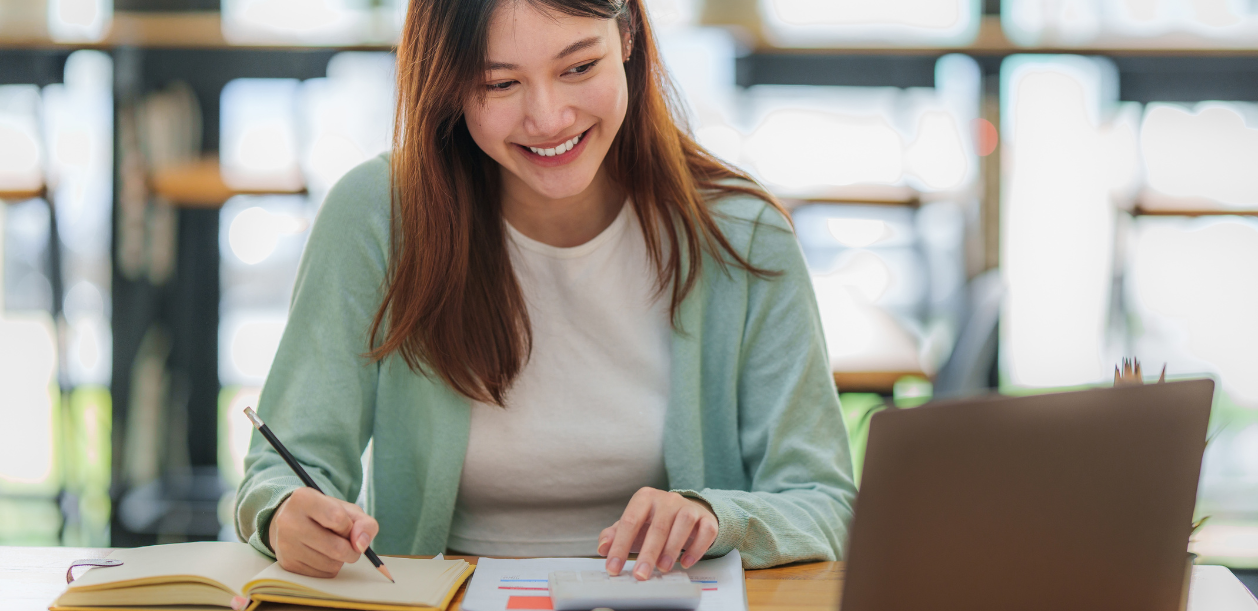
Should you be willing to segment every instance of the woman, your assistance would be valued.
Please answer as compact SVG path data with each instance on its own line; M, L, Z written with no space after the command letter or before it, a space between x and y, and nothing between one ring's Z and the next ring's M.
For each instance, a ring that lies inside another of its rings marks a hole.
M696 145L670 114L668 86L640 0L413 0L398 51L399 95L394 152L359 166L330 191L312 231L298 276L288 325L260 401L259 411L329 496L305 488L263 440L255 435L237 501L237 533L290 571L327 577L354 560L373 538L381 554L460 553L511 556L604 555L608 572L618 575L630 552L639 552L635 578L739 548L747 568L839 557L855 493L846 439L808 275L788 220L770 195ZM350 503L364 481L359 457L374 439L366 512Z

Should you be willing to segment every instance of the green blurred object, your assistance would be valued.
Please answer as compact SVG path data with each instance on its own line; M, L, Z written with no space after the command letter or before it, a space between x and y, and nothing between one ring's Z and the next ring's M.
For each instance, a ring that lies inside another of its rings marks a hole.
M64 492L69 502L63 504L65 523L62 539L64 545L86 547L103 547L109 545L110 511L109 487L111 480L111 436L112 420L111 397L107 388L100 386L82 386L73 390L70 394L64 422L64 449L65 471Z
M916 407L930 401L933 396L933 385L929 380L918 376L904 376L897 380L893 387L893 400L896 406L902 408L909 408Z
M89 490L107 491L110 484L111 456L111 428L112 422L111 397L108 389L100 386L84 386L75 389L70 394L67 426L65 427L66 451L65 485L68 490L85 492Z
M843 417L848 432L850 449L853 465L853 471L858 487L861 479L864 455L868 437L870 420L874 413L887 408L887 404L883 397L875 393L840 393L840 400Z
M38 480L17 480L0 478L0 545L64 545L88 547L104 547L109 545L111 505L109 490L111 480L112 450L111 429L112 421L111 398L107 388L99 386L81 386L63 396L55 386L49 388L49 438L30 438L29 452L50 454L50 470Z
M55 500L50 498L18 497L0 497L0 545L33 546L54 546L61 545L60 534L62 523L61 512Z

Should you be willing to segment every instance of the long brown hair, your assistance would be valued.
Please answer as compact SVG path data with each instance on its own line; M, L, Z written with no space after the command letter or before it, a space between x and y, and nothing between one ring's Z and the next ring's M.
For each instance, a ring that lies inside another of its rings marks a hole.
M776 201L741 173L703 150L685 131L674 91L661 62L641 0L411 0L397 55L398 95L391 169L394 195L392 246L384 297L370 330L371 358L378 361L397 351L411 369L439 377L455 390L471 399L500 405L530 354L532 337L526 305L509 260L501 209L498 165L471 140L462 112L464 101L482 95L488 32L492 11L503 1L523 1L567 15L617 20L621 33L629 32L633 53L625 64L629 97L626 117L604 161L613 181L629 196L642 228L650 258L656 269L659 295L669 294L673 325L680 304L697 284L705 250L723 267L731 263L760 275L774 273L754 267L733 249L719 228L708 203L731 193L753 195L780 209Z

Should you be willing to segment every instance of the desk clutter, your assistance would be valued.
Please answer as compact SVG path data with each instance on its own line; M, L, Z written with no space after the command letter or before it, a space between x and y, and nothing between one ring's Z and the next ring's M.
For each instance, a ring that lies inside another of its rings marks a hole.
M110 610L177 611L226 609L254 611L263 601L371 611L411 611L446 608L463 582L473 571L472 565L463 560L394 558L389 562L397 583L391 583L375 570L367 558L361 556L357 563L345 565L334 579L322 579L291 573L247 544L227 542L195 542L114 550L108 557L119 565L94 567L76 579L51 606L52 611L91 611Z

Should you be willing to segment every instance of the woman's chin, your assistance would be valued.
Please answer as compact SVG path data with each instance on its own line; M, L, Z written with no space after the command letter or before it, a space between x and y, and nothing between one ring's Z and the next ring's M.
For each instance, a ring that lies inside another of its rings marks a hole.
M526 185L541 197L553 200L560 200L575 197L585 193L593 181L595 176L592 172L589 176L551 177L547 180L538 180L536 176L525 180Z

